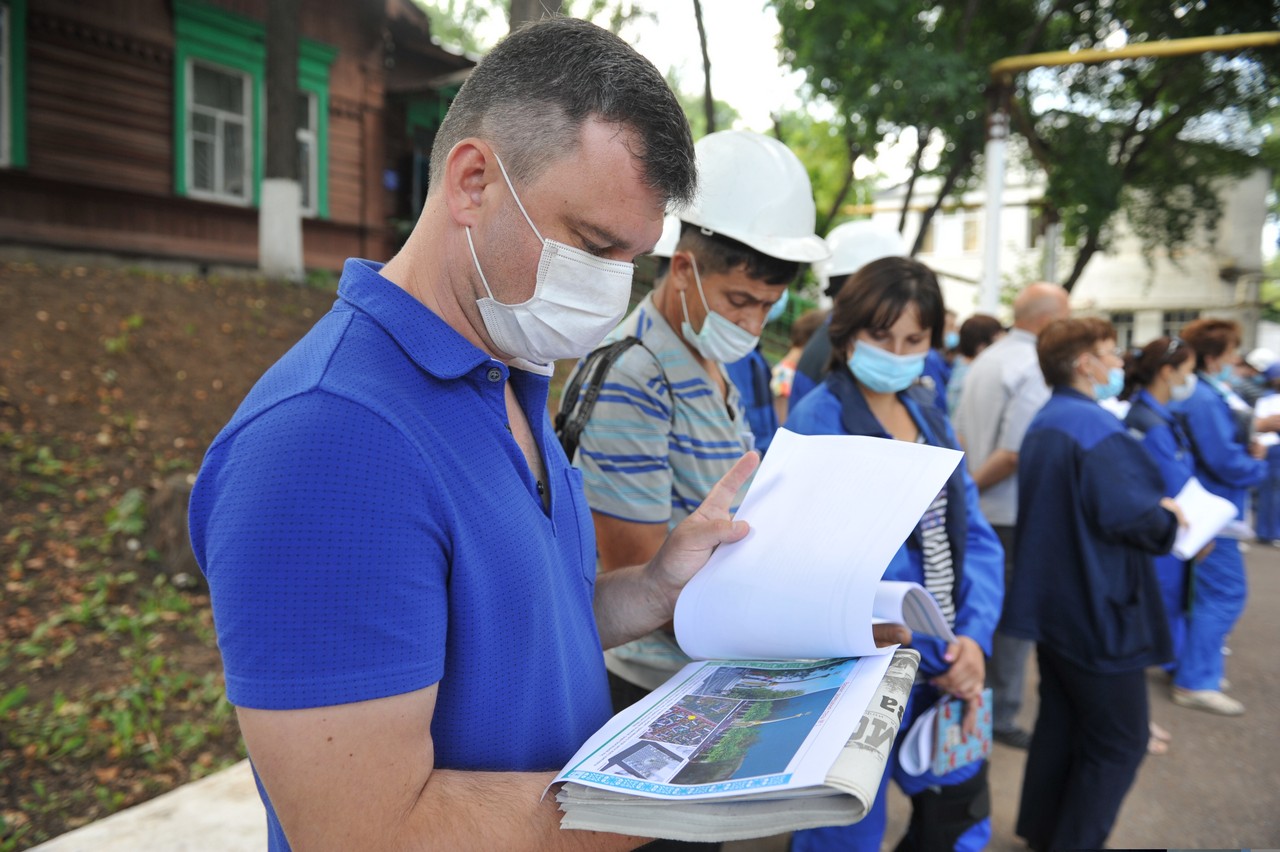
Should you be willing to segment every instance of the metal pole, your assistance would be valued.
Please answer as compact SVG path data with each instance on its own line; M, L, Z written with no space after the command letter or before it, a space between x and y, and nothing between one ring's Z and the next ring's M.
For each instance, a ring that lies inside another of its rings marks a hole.
M1009 119L1008 113L1004 106L1004 90L1002 85L995 93L989 119L984 161L985 177L985 205L984 252L983 269L977 301L977 312L995 315L999 304L1000 276L1000 227Z

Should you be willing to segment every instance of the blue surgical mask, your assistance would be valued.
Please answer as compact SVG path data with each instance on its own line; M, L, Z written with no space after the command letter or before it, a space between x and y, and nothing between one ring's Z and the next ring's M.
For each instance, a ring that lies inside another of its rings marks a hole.
M957 348L959 344L959 333L954 331L946 332L944 336L944 348L947 350L952 350Z
M1225 365L1212 377L1222 384L1226 385L1230 384L1231 380L1234 376L1234 368L1230 365Z
M1104 384L1094 383L1093 387L1095 398L1099 401L1110 399L1116 397L1123 390L1125 374L1123 368L1113 367L1108 370L1108 381Z
M782 294L778 301L771 306L766 317L766 324L773 322L780 318L785 313L787 305L789 301L789 290L784 289Z
M895 393L905 390L922 374L925 362L925 353L909 355L896 355L865 341L856 342L852 355L848 360L849 368L857 380L871 390L880 393Z

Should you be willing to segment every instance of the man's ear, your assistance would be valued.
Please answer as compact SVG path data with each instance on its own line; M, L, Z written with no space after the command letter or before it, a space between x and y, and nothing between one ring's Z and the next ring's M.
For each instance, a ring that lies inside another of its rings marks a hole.
M492 181L497 169L496 162L492 149L483 141L475 138L466 138L457 143L447 156L442 178L445 203L452 219L461 226L475 226L485 198L484 190Z
M677 292L682 292L689 289L693 283L692 255L686 251L676 251L672 255L666 281Z

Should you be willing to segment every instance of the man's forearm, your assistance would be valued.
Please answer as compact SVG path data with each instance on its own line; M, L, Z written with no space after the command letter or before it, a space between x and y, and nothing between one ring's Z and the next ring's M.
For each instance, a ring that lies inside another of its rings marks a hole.
M396 848L423 849L528 850L532 852L543 850L622 852L648 843L647 839L595 832L560 829L561 814L553 790L542 796L553 775L545 773L496 773L444 770L434 770L418 801L412 822L419 824L401 835L410 842Z
M645 566L631 566L597 574L594 602L594 611L603 649L609 649L641 637L669 621L673 617L674 601L663 599L644 575Z
M1018 454L1009 450L999 449L994 451L978 469L972 472L972 477L977 488L982 491L1005 480L1016 472L1018 461Z

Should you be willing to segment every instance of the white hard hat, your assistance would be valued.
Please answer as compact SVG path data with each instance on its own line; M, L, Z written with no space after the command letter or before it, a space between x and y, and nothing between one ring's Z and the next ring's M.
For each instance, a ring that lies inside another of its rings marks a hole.
M1250 367L1259 372L1265 372L1277 362L1277 355L1270 349L1263 347L1252 349L1244 359Z
M830 277L852 274L874 260L894 256L906 256L909 250L901 234L891 226L870 220L858 220L844 223L833 229L825 238L831 253L829 258L814 264L814 271L825 291L828 287Z
M663 229L660 237L650 254L657 257L670 259L673 255L678 243L681 231L681 221L677 216L669 214L664 219Z
M784 260L813 263L830 254L823 239L815 234L816 210L808 174L797 156L780 141L754 132L731 130L708 134L695 143L699 189L694 201L679 213L680 219L703 229L738 241L768 256Z

